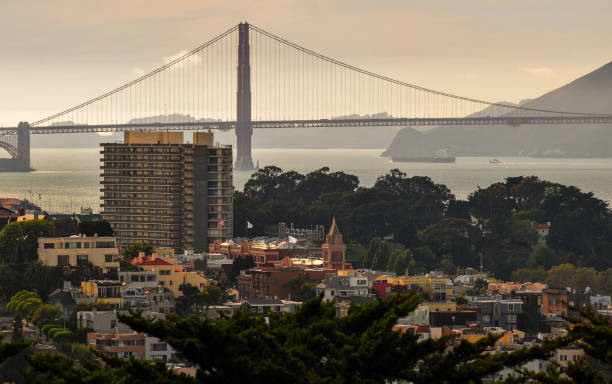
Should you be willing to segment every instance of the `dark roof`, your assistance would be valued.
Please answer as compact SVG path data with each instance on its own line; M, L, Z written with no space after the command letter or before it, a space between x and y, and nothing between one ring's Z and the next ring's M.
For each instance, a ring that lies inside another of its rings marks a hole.
M56 303L61 305L63 306L67 306L76 305L76 301L75 301L70 293L62 290L60 289L55 289L48 297L48 302L52 303Z
M350 287L350 278L342 276L333 276L323 280L317 287L321 288L325 288L336 289L361 289L364 287L354 287L356 286ZM342 284L345 280L348 284Z
M279 300L277 299L263 298L252 298L247 301L247 304L252 306L261 305L280 305L284 304Z

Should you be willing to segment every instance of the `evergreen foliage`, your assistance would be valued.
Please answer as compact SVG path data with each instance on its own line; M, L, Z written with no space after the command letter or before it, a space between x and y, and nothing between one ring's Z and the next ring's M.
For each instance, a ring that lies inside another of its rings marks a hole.
M577 266L602 271L612 267L612 215L606 203L574 187L544 181L534 176L511 177L475 191L465 201L457 199L445 185L437 184L427 177L410 176L396 169L379 177L372 188L358 187L358 180L343 173L332 173L326 168L304 175L293 171L285 172L277 167L267 167L254 173L245 185L244 192L236 191L234 201L235 222L244 223L258 219L255 228L249 229L240 225L235 227L235 236L262 236L266 226L284 222L304 227L330 222L334 215L342 231L344 240L350 245L348 255L351 260L358 258L356 265L386 269L392 253L382 249L375 261L372 246L379 247L378 242L391 239L412 252L415 271L425 272L437 267L451 271L459 267L479 267L482 258L485 268L497 277L507 280L518 267L546 268L570 262ZM533 223L551 223L550 232L546 239L546 245L542 245ZM355 244L368 248L367 259Z

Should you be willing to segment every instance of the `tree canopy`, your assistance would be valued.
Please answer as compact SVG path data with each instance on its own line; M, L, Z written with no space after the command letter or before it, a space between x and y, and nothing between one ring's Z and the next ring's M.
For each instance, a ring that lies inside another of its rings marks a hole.
M39 237L47 237L55 235L55 227L52 221L44 220L31 220L8 223L0 232L0 262L24 263L37 260L38 257L37 252L38 245L37 241Z

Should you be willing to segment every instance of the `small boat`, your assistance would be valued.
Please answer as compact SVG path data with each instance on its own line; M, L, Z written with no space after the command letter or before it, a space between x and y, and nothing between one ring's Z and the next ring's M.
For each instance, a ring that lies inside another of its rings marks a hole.
M490 162L488 163L493 164L498 164L502 162L499 159L495 158L488 161Z

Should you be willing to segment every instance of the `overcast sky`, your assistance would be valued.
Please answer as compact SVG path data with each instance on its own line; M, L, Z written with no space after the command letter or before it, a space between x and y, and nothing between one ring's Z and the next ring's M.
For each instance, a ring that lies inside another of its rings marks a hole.
M507 0L441 0L435 1L393 0L301 1L281 0L216 1L204 0L183 1L121 0L0 0L0 125L13 125L20 120L32 121L76 104L133 79L138 72L150 70L162 64L164 58L195 47L241 21L245 21L318 52L375 72L426 87L486 100L517 102L522 99L536 97L612 61L612 0Z

